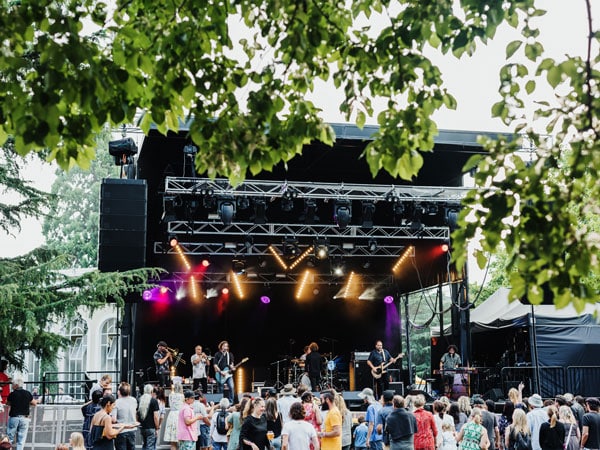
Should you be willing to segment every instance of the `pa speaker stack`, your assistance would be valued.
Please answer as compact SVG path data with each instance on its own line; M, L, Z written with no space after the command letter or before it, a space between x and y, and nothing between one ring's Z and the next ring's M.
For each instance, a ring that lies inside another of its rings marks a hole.
M146 255L147 198L147 188L145 180L129 179L103 179L101 187L100 210L100 223L98 257L98 269L103 272L123 271L145 267Z

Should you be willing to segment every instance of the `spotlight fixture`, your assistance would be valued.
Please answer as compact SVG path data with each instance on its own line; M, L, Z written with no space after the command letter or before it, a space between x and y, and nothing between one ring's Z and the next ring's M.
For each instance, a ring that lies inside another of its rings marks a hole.
M329 240L326 238L317 238L315 241L314 245L315 249L315 257L320 260L326 259L328 257L329 251Z
M268 249L270 252L274 257L283 270L287 270L288 268L287 264L285 262L276 249L271 245L269 245Z
M425 209L428 215L432 216L437 215L438 211L438 207L437 204L433 203L429 203L425 205Z
M240 280L240 276L234 272L232 272L231 277L232 283L236 294L239 299L244 299L244 294L243 287ZM226 289L224 288L223 292Z
M389 295L388 295L384 297L384 303L388 304L392 304L394 300L393 296Z
M340 229L345 229L349 224L351 220L352 214L352 209L351 202L347 200L336 200L334 206L334 220Z
M233 259L232 262L232 270L234 274L238 275L242 275L246 273L246 261L241 259Z
M284 255L291 256L295 256L299 254L300 252L298 245L298 241L296 238L292 237L285 237L283 243L283 251Z
M375 204L371 201L366 201L362 203L362 228L372 228L374 224L373 220L373 216L375 211Z
M459 208L457 207L449 207L445 209L445 222L446 224L450 229L452 231L456 230L458 228Z
M224 225L231 225L234 216L236 211L235 203L232 198L220 198L218 201L218 214L220 218Z
M385 197L385 200L390 203L398 203L400 199L399 198L395 193L393 190L389 192L388 192Z
M297 265L298 265L307 257L313 252L314 247L310 245L310 247L300 254L292 263L289 267L290 270L294 269Z
M372 238L370 239L369 239L367 247L370 252L372 253L376 251L378 247L376 239Z
M265 304L269 304L271 301L270 297L266 295L264 295L260 297L261 303Z
M246 197L238 197L236 202L239 209L242 210L248 209L250 205L250 200Z
M133 155L137 154L138 150L137 146L132 138L126 138L118 140L108 142L109 154L113 156L115 165L120 166L129 164L133 164Z
M254 201L254 224L264 224L267 222L266 213L266 203L264 199L261 198Z
M445 253L447 253L449 251L450 247L448 242L443 242L440 247L442 252Z
M195 155L198 151L198 147L194 146L196 145L188 144L183 147L183 153L187 155Z
M176 207L180 206L180 201L177 196L164 195L163 198L163 213L161 219L162 223L168 223L177 220Z
M309 280L311 273L309 270L306 270L303 275L299 282L299 284L297 288L295 297L298 301L299 300L303 297L303 294L309 281Z
M305 199L304 207L305 223L308 224L314 224L318 219L316 214L317 208L316 200L311 198Z

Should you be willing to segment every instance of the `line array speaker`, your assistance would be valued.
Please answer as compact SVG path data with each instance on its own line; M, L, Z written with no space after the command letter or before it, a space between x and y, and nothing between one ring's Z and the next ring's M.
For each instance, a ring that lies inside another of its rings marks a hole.
M98 269L103 272L122 271L145 267L146 250L147 194L146 180L126 179L109 179L102 180L100 204L100 221L98 256Z

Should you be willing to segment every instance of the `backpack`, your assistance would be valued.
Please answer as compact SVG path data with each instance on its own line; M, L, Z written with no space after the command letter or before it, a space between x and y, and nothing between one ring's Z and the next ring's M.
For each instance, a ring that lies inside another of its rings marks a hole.
M532 450L531 436L528 434L524 434L520 432L514 435L514 442L511 450Z
M216 424L216 428L217 432L221 435L225 435L227 434L226 423L227 412L224 410L220 410L217 415Z

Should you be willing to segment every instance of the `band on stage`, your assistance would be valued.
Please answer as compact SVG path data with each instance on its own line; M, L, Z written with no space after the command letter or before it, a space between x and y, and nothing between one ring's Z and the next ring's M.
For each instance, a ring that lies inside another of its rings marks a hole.
M201 389L204 394L209 391L209 383L216 387L216 391L233 402L235 390L234 373L238 367L248 361L248 356L236 363L234 355L230 350L228 341L224 340L218 344L218 350L213 356L200 345L196 345L190 358L193 390ZM304 347L303 354L295 358L288 358L276 362L277 366L277 376L276 385L281 385L279 363L286 362L287 372L286 382L296 386L301 383L313 391L318 391L331 388L339 388L334 377L338 358L330 353L320 354L318 343L312 342ZM378 399L390 386L393 372L400 372L396 367L401 366L403 353L394 356L385 348L381 340L377 340L373 349L366 360L370 373L373 390ZM455 397L468 389L468 378L469 370L462 367L462 360L455 345L450 345L440 359L439 370L435 370L433 374L438 375L446 396ZM170 347L162 340L158 342L154 356L157 384L163 387L169 387L178 367L187 363L177 348ZM359 389L366 386L355 386ZM214 380L210 375L214 372Z

